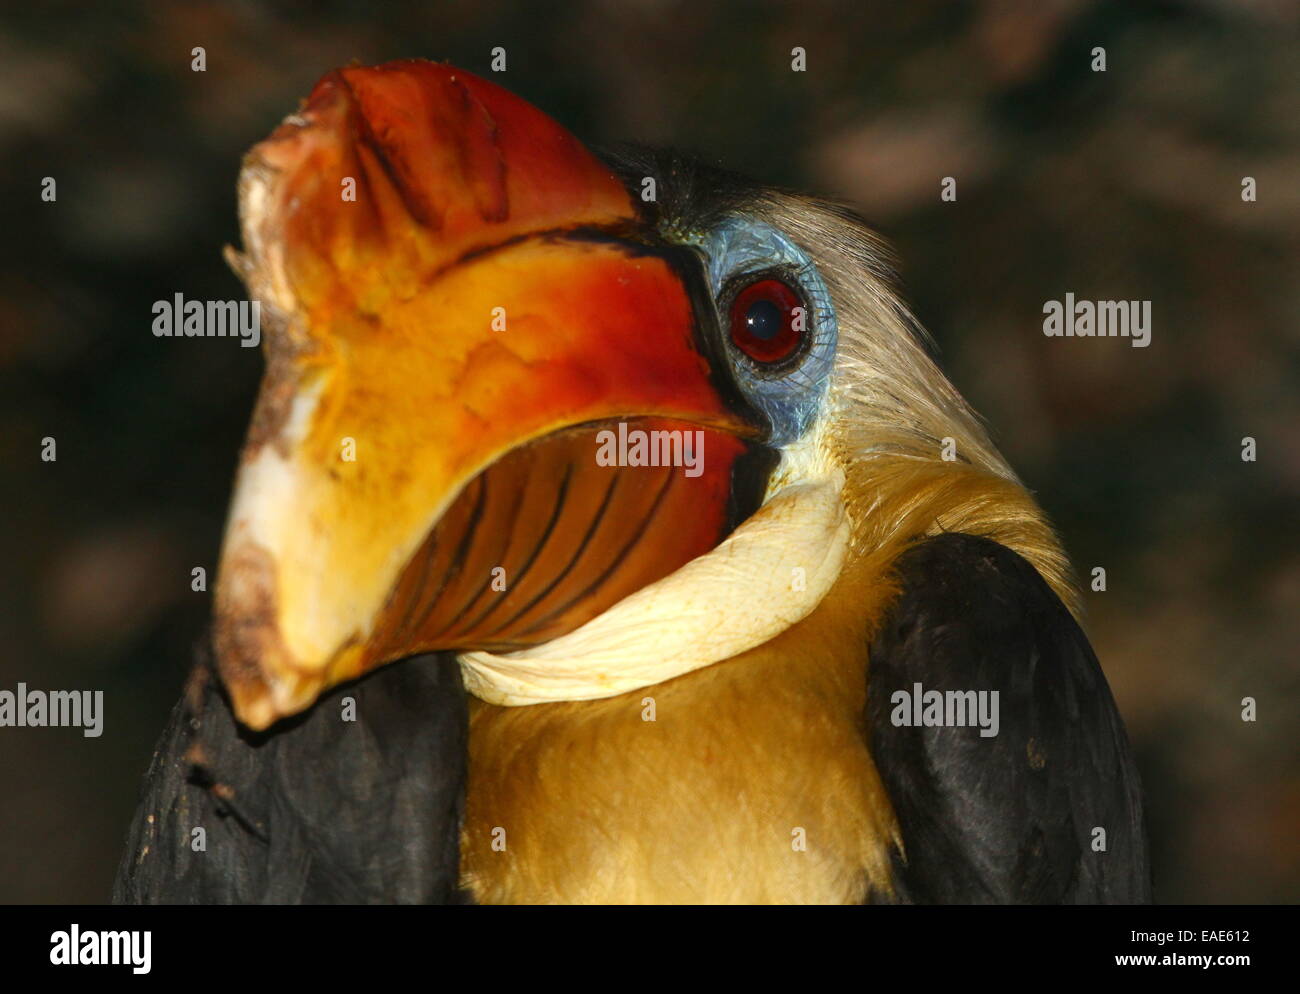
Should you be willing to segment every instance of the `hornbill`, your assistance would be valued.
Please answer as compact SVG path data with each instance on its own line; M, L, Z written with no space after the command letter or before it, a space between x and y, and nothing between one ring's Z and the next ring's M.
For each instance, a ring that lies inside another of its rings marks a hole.
M266 372L241 461L220 562L210 654L200 659L151 764L115 886L116 901L601 903L1142 902L1151 895L1139 779L1116 706L1083 631L1068 562L1045 517L931 357L925 337L892 289L887 251L861 220L842 205L753 183L678 154L632 147L596 154L525 100L449 64L404 61L329 72L301 108L247 155L239 182L243 249L227 256L262 308Z

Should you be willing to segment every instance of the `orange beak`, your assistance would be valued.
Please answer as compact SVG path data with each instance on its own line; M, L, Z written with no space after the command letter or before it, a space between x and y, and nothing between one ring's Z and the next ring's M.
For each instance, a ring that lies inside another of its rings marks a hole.
M745 463L757 422L723 400L706 343L699 262L643 229L621 180L553 121L509 92L447 65L410 61L330 72L301 109L248 154L240 183L244 253L231 258L261 306L268 367L241 463L215 591L218 665L241 721L257 730L309 706L323 690L402 656L439 649L514 648L556 638L716 545L738 516L733 479ZM608 465L619 421L700 465Z

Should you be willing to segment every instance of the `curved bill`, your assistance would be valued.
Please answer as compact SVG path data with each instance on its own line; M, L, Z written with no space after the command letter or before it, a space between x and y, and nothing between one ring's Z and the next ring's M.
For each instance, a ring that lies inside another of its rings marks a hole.
M622 183L558 124L500 88L443 64L403 62L332 72L319 83L301 111L250 152L239 184L245 253L231 260L262 304L267 370L239 470L217 583L215 636L219 667L241 721L258 730L305 708L326 688L405 655L434 649L513 648L555 638L714 546L757 499L757 489L737 487L759 455L757 422L730 400L702 350L699 264L642 230Z

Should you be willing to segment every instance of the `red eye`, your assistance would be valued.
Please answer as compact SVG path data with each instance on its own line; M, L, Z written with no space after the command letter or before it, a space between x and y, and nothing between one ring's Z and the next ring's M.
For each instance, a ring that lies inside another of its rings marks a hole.
M762 279L740 290L732 301L730 312L730 334L732 342L748 356L758 362L773 363L788 358L797 350L807 326L807 319L801 299L792 288L777 279Z

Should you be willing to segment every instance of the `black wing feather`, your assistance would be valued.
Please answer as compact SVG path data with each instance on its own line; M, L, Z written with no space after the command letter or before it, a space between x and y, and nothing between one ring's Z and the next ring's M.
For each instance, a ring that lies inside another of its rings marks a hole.
M1057 596L1026 560L992 540L963 534L943 534L911 548L896 563L903 590L870 649L868 717L872 749L899 821L906 856L895 860L896 900L908 903L1142 903L1152 898L1140 781L1123 725L1100 667L1085 635ZM1000 728L995 737L981 737L976 727L895 727L891 695L920 683L924 690L998 691ZM1106 852L1093 851L1094 830L1105 828Z
M332 692L306 713L257 736L238 725L218 684L201 662L154 752L114 887L114 903L442 903L458 899L459 834L466 761L466 705L459 672L450 656L424 656L382 668L361 681ZM206 851L195 851L191 845L196 826L206 830ZM343 697L355 698L355 721L343 721Z

